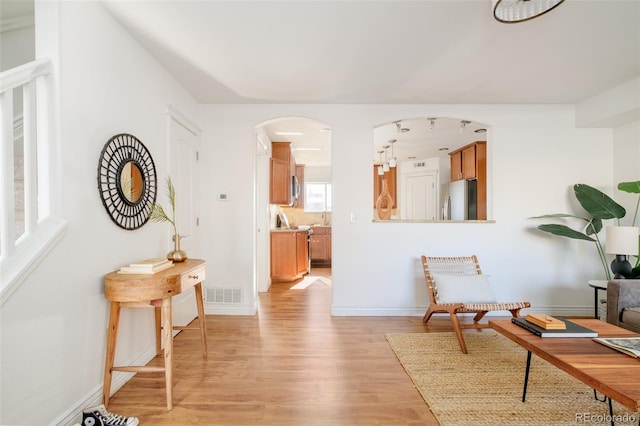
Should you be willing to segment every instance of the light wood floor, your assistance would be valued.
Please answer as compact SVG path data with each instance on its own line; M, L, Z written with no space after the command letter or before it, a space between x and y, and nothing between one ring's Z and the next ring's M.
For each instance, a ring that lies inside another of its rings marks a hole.
M198 332L185 331L176 336L174 343L174 409L166 411L163 373L137 374L110 399L109 412L139 417L141 425L323 425L434 425L438 424L386 342L384 334L390 332L452 331L447 319L433 318L427 326L422 325L422 317L330 317L331 288L327 283L307 278L294 284L274 283L269 292L260 294L258 316L207 316L209 358L203 361ZM328 276L331 269L313 269L312 274L318 277ZM150 364L162 365L162 358L156 357Z

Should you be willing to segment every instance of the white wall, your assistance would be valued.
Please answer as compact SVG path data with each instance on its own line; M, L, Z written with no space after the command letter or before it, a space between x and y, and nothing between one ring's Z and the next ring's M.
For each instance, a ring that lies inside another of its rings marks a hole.
M202 105L200 117L203 129L202 154L205 163L222 157L216 168L201 168L205 203L203 216L210 218L202 227L203 234L216 236L201 251L212 267L208 282L220 282L226 286L250 289L252 279L250 255L253 229L251 225L252 175L252 128L263 121L282 116L306 116L326 122L332 129L332 181L334 186L333 237L333 274L334 286L332 313L336 315L420 315L426 307L425 285L418 262L420 254L438 255L477 254L500 299L529 299L535 310L555 314L590 315L593 294L585 281L605 277L594 244L551 236L533 228L545 221L528 219L533 216L552 213L580 213L571 191L574 183L586 183L612 194L614 188L613 165L613 137L611 129L575 129L573 108L569 106L481 106L289 105L256 105L240 106ZM489 124L490 196L494 223L469 224L409 223L372 223L370 157L373 126L409 116L460 116ZM215 203L213 195L224 190L230 192L233 203ZM245 291L244 313L250 313L255 303ZM356 224L348 221L352 212L357 216Z
M614 181L616 184L620 182L627 182L640 180L640 121L636 121L614 128ZM632 225L639 194L632 194L617 190L614 193L615 200L627 208L627 213L621 222L624 225ZM638 216L635 221L636 226L640 225L640 212L638 212Z
M98 159L103 146L111 136L121 132L134 133L147 147L153 155L161 189L167 172L165 104L171 104L190 118L197 116L197 107L194 101L172 77L116 23L99 2L60 2L61 52L48 52L60 56L62 95L60 113L62 122L61 137L64 152L62 173L64 217L68 222L67 232L63 239L1 308L1 359L0 425L17 425L71 424L71 414L88 405L98 403L102 386L108 306L103 294L103 275L132 260L166 254L169 246L168 231L163 224L150 224L136 231L126 231L113 224L102 205L96 184ZM155 353L152 311L123 309L116 362L145 362ZM122 382L122 373L116 373L114 380ZM46 1L48 9L57 7Z

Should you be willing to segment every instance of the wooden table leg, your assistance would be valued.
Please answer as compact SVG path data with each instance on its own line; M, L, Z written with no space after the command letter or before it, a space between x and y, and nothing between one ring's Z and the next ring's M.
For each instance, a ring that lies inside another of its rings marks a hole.
M172 320L172 297L167 297L162 300L162 318L164 345L164 362L166 386L167 407L168 411L172 409L172 362L173 342L172 331L173 333Z
M156 354L157 356L162 354L162 339L161 330L162 326L161 321L161 307L154 307L155 325L156 348Z
M103 403L105 407L108 407L112 377L112 370L114 362L118 330L120 310L121 308L119 302L110 302L110 313L108 333L104 375L103 386Z
M203 358L206 359L207 357L206 324L205 326L206 321L204 311L203 298L202 285L203 284L199 283L194 286L198 314L200 329Z

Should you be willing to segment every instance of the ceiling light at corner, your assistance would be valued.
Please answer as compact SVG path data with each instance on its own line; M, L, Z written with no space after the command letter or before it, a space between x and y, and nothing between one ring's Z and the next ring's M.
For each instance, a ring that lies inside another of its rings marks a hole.
M292 131L278 131L274 134L281 136L302 136L303 134L302 132Z
M464 133L466 126L467 125L471 123L471 121L465 120L461 120L460 123L460 133Z
M565 0L494 0L493 16L496 20L503 23L515 23L527 21L544 14L559 6Z

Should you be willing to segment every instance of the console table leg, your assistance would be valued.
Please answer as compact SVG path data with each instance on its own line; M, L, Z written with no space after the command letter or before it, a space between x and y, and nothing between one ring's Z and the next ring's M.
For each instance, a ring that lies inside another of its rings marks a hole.
M172 323L172 297L167 297L162 300L162 318L164 345L164 362L166 387L167 407L168 411L172 409L172 362L173 342L173 338L172 334L173 330Z
M203 284L199 283L194 286L198 314L200 330L203 356L205 360L207 357L207 353L206 330L206 322L204 310L203 299L202 285Z
M120 310L121 308L119 302L110 302L110 313L108 333L104 375L103 386L103 403L105 407L108 407L112 377L112 370L114 362L118 330Z
M532 354L531 351L528 351L527 355L526 368L524 382L522 400L522 402L525 402L529 375L530 370L531 358Z
M158 356L162 354L162 336L161 331L162 327L161 320L161 307L154 307L155 326L156 346L156 355Z

